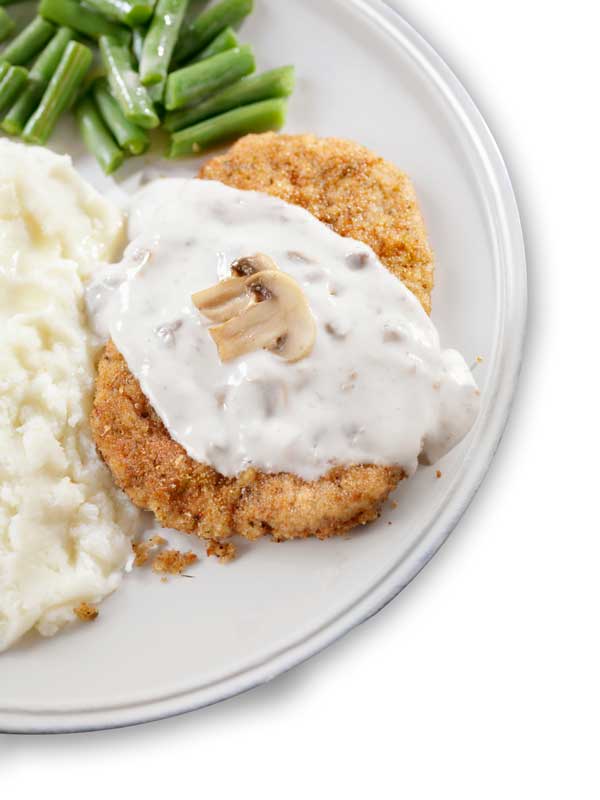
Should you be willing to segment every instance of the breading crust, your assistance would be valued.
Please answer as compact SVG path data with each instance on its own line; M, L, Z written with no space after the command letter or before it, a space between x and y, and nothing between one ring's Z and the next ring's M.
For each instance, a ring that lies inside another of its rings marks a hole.
M243 137L224 154L208 161L199 171L199 177L219 181L234 188L262 191L303 207L342 236L352 237L369 245L385 266L415 294L427 312L431 310L431 293L433 286L433 256L427 241L426 231L411 180L394 165L354 142L332 138L318 138L312 135L285 135L269 133Z

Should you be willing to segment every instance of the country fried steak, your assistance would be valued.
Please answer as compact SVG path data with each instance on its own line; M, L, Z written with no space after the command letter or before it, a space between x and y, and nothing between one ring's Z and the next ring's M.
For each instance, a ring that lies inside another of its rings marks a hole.
M137 506L151 510L163 525L213 540L222 540L236 534L255 539L266 534L277 540L314 536L325 539L377 518L382 503L405 475L400 468L367 465L337 467L316 481L306 481L290 473L267 474L250 468L234 478L225 477L206 464L195 461L170 436L112 342L108 343L100 360L91 423L96 445L118 484ZM433 277L432 257L412 184L401 171L360 145L338 139L264 134L243 137L223 156L216 157L203 166L198 177L219 181L236 188L262 191L303 207L340 234L360 240L371 246L383 264L411 290L429 313Z

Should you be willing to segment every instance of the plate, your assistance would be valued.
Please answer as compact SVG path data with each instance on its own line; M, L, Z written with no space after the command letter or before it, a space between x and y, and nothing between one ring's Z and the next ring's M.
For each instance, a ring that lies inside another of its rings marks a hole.
M400 488L378 522L347 537L326 541L241 544L239 558L226 566L202 557L191 578L170 579L167 585L143 569L127 575L120 589L102 604L101 615L93 625L75 625L50 641L33 634L0 657L0 730L22 732L76 731L121 726L165 717L211 704L264 682L313 655L385 605L419 572L449 535L475 493L489 465L504 428L518 376L526 316L526 279L523 243L516 204L506 169L487 127L463 88L438 56L389 4L374 0L256 0L256 10L243 29L243 38L254 44L262 69L293 62L298 69L298 86L291 103L286 131L338 136L358 140L399 165L414 179L438 263L432 313L445 347L458 347L468 360L485 359L476 369L483 399L480 416L468 439L433 469L421 468L415 478ZM118 197L152 174L189 174L198 164L193 160L172 165L152 157L130 164L118 183L102 176L66 122L53 147L71 152L77 166L102 191ZM180 548L194 545L187 536L172 534Z

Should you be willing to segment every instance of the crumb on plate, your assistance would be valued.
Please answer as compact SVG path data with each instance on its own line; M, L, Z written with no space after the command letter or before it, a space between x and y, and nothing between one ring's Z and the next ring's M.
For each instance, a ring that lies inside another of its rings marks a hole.
M215 540L210 540L206 548L206 552L207 556L214 556L218 558L221 563L226 563L232 560L236 557L236 547L233 543L227 542L222 542Z
M155 573L165 573L173 575L181 575L186 568L197 561L197 555L190 551L184 553L178 550L172 549L161 551L155 558L152 563L152 568Z
M132 544L132 548L135 555L134 562L134 566L139 567L145 565L149 560L152 553L153 552L167 543L167 540L161 536L157 534L146 540Z
M94 620L98 617L99 613L98 609L94 606L84 601L83 601L77 606L73 610L78 619L84 622L90 622Z

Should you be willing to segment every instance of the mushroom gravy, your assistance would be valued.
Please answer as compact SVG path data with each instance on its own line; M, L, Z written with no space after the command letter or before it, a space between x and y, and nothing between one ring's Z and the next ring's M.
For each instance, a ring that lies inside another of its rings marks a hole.
M334 466L366 463L401 466L409 476L420 461L434 462L459 442L470 429L479 409L479 391L462 356L454 350L441 350L436 329L413 294L379 262L372 250L363 243L340 236L303 209L262 193L232 189L216 181L161 179L143 188L132 202L129 220L130 243L120 264L107 266L87 289L88 309L99 337L112 338L165 426L191 457L231 477L251 466L266 472L292 472L307 480L316 479ZM300 285L314 317L317 333L311 353L293 364L266 350L259 350L222 363L208 329L212 323L192 304L192 294L230 276L233 261L263 252Z

